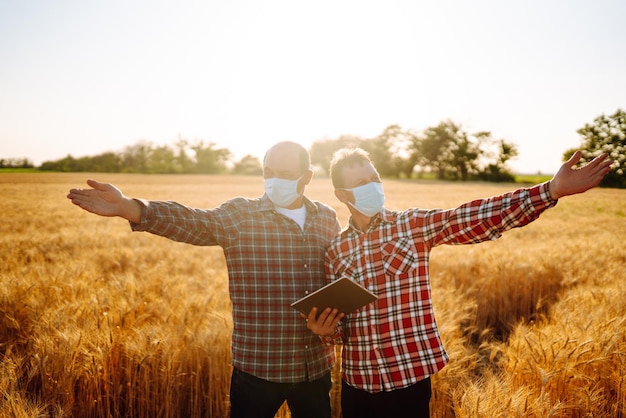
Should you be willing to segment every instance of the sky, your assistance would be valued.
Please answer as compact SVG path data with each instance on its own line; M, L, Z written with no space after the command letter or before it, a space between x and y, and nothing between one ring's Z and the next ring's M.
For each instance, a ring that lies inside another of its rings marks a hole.
M36 164L61 158L91 156L110 151L119 151L140 141L173 146L181 138L227 147L237 160L248 153L259 157L275 142L291 139L308 147L315 141L349 135L372 139L393 123L417 133L448 119L460 125L467 132L490 131L494 137L516 144L520 155L508 163L515 173L554 173L562 163L562 153L581 144L577 130L598 117L626 108L626 4L623 0L433 1L411 0L328 0L304 1L288 0L168 1L0 0L0 158L28 158Z

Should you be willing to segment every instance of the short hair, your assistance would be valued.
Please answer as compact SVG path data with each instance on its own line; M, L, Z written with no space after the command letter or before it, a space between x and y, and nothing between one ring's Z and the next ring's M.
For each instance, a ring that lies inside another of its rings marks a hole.
M263 160L263 166L265 166L265 162L268 154L272 149L280 147L291 147L296 148L298 155L299 162L303 172L311 169L311 162L310 155L307 149L302 146L302 145L292 141L282 141L275 144L268 149L265 154Z
M342 148L334 153L330 165L330 174L334 188L342 188L344 184L343 172L344 168L348 168L354 166L354 165L371 164L368 152L360 148Z

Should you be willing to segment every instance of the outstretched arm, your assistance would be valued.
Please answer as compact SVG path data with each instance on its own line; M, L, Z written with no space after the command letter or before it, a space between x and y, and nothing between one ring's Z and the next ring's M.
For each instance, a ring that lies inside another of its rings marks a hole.
M92 188L86 189L71 189L67 197L72 203L89 212L103 216L118 216L136 223L140 222L142 209L140 204L136 201L123 195L119 189L111 184L98 182L94 180L87 180L87 184Z
M582 193L598 185L611 168L612 161L607 160L608 154L602 154L580 168L572 168L580 159L582 155L581 151L576 151L568 161L564 163L550 182L550 193L553 199L558 199L565 196Z

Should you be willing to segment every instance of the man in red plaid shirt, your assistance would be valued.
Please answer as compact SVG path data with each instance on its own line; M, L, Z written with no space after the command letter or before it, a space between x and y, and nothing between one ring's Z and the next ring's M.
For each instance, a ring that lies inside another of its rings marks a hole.
M432 305L429 272L429 254L434 247L445 244L471 244L496 239L509 229L526 225L538 218L543 211L554 206L561 197L585 191L597 185L609 171L611 162L603 154L578 170L572 168L582 155L577 151L560 169L551 181L490 198L475 200L449 210L408 209L403 211L394 211L384 208L384 193L379 175L364 151L359 149L345 149L337 152L331 164L331 175L336 197L347 206L351 214L349 224L331 244L326 254L329 282L347 276L377 294L376 301L349 315L327 308L317 317L317 309L313 308L307 319L308 327L327 343L343 343L342 358L342 410L344 418L428 416L431 393L430 376L444 367L448 361L435 320Z
M68 197L73 203L86 210L102 216L119 216L130 221L133 231L144 231L194 245L219 245L223 248L228 268L230 296L233 308L232 360L233 364L230 397L232 418L272 418L286 400L293 418L330 418L330 372L335 360L334 348L326 345L310 331L290 304L325 284L324 252L330 241L340 230L335 210L323 204L304 197L304 189L312 177L309 153L301 145L291 142L281 142L270 148L264 159L265 194L258 199L234 198L213 209L194 209L172 201L151 201L128 198L112 185L89 180L90 189L71 189Z

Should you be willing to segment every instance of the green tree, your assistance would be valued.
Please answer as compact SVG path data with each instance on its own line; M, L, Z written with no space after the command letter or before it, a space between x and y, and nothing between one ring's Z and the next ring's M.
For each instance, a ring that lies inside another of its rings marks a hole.
M451 175L454 180L468 181L472 175L478 172L478 158L481 154L480 140L482 136L476 137L472 137L465 132L459 129L455 140L450 145L450 159L449 163Z
M481 153L485 162L479 172L477 178L484 181L503 182L515 182L515 177L507 165L508 161L513 158L517 157L518 153L517 146L508 142L503 139L496 140L491 136L491 132L480 132L474 135L481 138Z
M626 188L626 112L619 109L612 115L607 116L603 114L595 118L593 122L582 127L577 132L581 137L581 145L579 148L582 153L580 165L590 161L596 156L602 153L607 153L610 159L614 161L612 169L601 182L600 186L611 187ZM572 155L575 149L570 149L565 152L563 156L565 162Z
M451 164L454 160L454 155L452 151L454 144L458 143L461 127L450 120L440 122L437 126L425 129L421 138L422 139L415 144L419 147L416 151L419 156L418 164L423 168L427 168L436 173L438 179L442 180L450 177L451 169Z
M410 178L417 161L415 153L411 153L410 149L416 136L412 131L402 129L400 125L392 124L385 128L381 134L374 138L363 142L363 148L367 150L381 175L393 177L397 178L403 176Z
M381 176L386 177L397 177L397 171L393 163L393 155L391 151L391 144L392 138L388 137L383 134L383 135L370 139L363 140L360 145L360 147L369 153L372 162Z
M195 164L188 152L189 148L189 142L185 139L179 136L179 137L175 145L177 151L176 156L176 163L177 170L181 173L191 173Z
M232 171L234 174L247 175L261 175L263 172L262 165L258 158L252 155L246 155L237 162L235 162Z
M150 149L147 165L147 174L171 174L180 173L181 171L177 165L177 161L175 153L173 149L167 146L158 146Z
M123 166L123 162L120 154L112 152L106 152L89 158L85 161L86 171L99 172L120 172Z
M141 140L136 143L136 144L125 147L125 148L121 156L122 160L122 172L133 173L149 173L149 163L152 145L149 141Z
M332 156L336 151L342 148L359 147L368 152L372 161L381 175L387 177L399 177L403 175L410 178L416 163L415 157L410 150L415 134L410 131L403 130L399 125L393 124L384 129L382 133L373 138L366 139L350 135L343 135L336 139L324 139L313 142L310 151L312 164L318 167L323 173L327 175Z
M34 168L34 164L30 160L26 158L0 158L0 168Z
M42 163L40 169L44 171L74 172L80 172L85 171L84 164L85 158L76 159L72 156L68 154L67 156L61 159L52 161L47 161Z
M196 164L194 170L195 173L208 174L218 174L226 171L226 163L232 154L227 148L217 148L215 143L210 142L205 145L203 141L199 141L194 145L190 147L195 153Z
M411 137L414 162L415 160L422 171L427 170L434 172L439 180L459 180L466 181L474 179L479 179L491 181L512 181L514 178L507 166L507 161L517 155L517 149L514 144L509 143L502 139L496 141L488 131L482 131L472 134L468 133L459 125L450 120L440 122L437 126L426 128L422 135Z
M325 175L329 174L330 163L333 155L339 149L347 147L360 147L363 140L357 136L343 135L336 139L324 139L313 142L309 151L312 165L318 167L319 171Z

